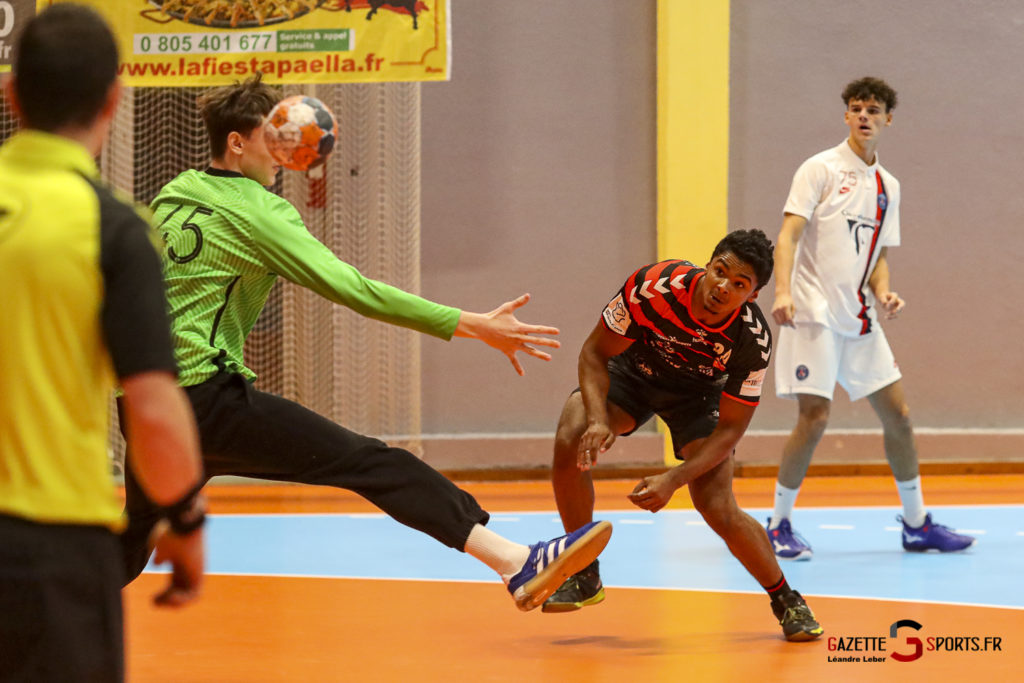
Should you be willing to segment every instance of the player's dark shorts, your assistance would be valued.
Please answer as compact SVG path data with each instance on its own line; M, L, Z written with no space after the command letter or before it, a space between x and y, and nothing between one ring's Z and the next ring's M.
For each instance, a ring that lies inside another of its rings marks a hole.
M630 434L657 414L670 429L674 451L677 455L684 446L692 441L709 436L717 425L721 387L714 386L681 380L670 389L655 383L635 369L631 364L616 356L608 361L610 380L608 400L621 408L636 420L636 427L625 435Z
M38 523L0 514L0 682L94 681L103 683L124 681L123 623L121 600L122 564L117 536L105 527Z

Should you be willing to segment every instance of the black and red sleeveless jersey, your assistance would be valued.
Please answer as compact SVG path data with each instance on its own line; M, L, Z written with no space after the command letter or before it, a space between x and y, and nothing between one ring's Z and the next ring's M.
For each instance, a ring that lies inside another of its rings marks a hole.
M607 330L635 341L619 358L659 387L672 390L680 383L720 387L731 398L750 405L757 405L772 349L772 337L766 320L756 303L747 302L716 328L709 328L696 321L691 314L692 294L705 271L686 261L668 260L645 266L633 273L603 311L603 321Z

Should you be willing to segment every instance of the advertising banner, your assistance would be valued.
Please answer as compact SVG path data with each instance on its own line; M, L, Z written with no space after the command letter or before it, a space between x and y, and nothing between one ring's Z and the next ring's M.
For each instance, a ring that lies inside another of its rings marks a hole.
M36 10L37 0L0 0L0 72L10 71L13 55L13 49L21 29L35 14Z
M128 86L204 86L230 84L261 70L268 83L328 83L448 80L450 61L448 0L182 0L74 0L98 10L107 19L117 36L121 57L121 77ZM0 23L4 5L32 4L0 0Z

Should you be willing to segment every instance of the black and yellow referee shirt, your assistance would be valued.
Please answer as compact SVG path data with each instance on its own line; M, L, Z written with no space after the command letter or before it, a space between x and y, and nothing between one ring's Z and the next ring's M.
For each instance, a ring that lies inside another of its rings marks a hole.
M108 444L109 397L117 378L153 370L175 371L159 259L150 237L150 226L136 211L98 184L97 166L85 148L66 138L37 131L18 132L0 150L0 513L39 522L119 526L122 509L109 471Z

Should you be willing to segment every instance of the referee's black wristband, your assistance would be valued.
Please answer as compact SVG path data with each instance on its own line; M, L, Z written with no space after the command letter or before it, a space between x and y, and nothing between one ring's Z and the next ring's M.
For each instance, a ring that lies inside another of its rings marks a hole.
M181 536L189 534L203 526L206 518L206 503L200 492L205 482L201 482L190 490L177 502L165 507L163 511L164 516L168 522L172 532Z

